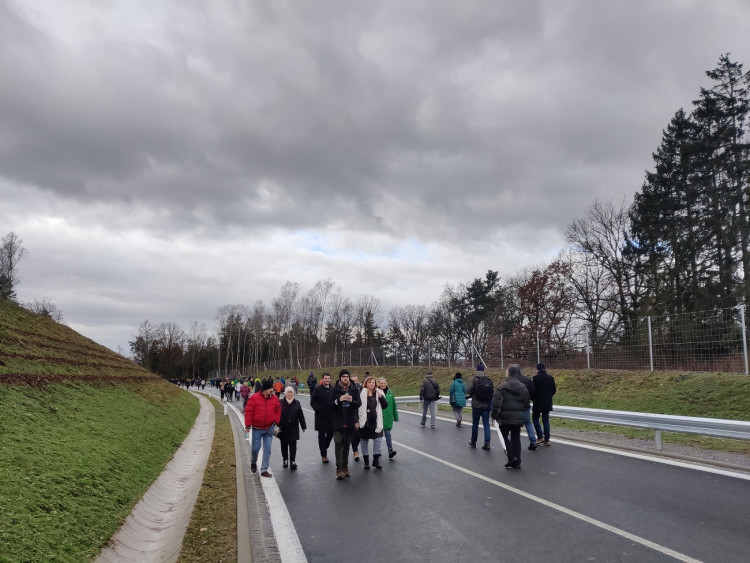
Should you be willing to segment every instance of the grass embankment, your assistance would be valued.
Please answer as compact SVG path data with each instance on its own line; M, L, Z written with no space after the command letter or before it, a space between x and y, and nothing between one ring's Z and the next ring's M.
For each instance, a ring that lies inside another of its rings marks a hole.
M555 370L550 367L549 372L555 377L558 391L555 397L555 404L570 406L740 420L750 420L750 376L720 373L638 372L618 370ZM427 370L423 368L401 367L356 366L347 368L362 381L367 370L375 377L385 377L396 396L418 395L421 382ZM663 441L692 445L712 449L750 454L750 444L742 441L715 439L686 434L665 433L662 437ZM618 433L631 437L653 438L653 431L553 419L553 426ZM474 371L442 368L431 368L441 388L442 395L446 396L456 371L462 371L465 383L469 385ZM309 371L277 371L263 374L288 378L296 376L302 381L306 381ZM490 369L486 373L497 385L505 376L504 370ZM341 367L314 371L317 378L327 370L335 381ZM531 377L535 372L533 367L524 366L523 372Z
M184 538L179 562L197 562L210 561L216 563L237 561L237 507L235 454L233 436L230 418L223 414L223 405L212 399L215 410L215 432L211 452L204 475L203 483Z
M0 301L0 516L0 561L85 561L97 554L162 470L193 425L199 409L198 400L124 358L67 328L5 301Z

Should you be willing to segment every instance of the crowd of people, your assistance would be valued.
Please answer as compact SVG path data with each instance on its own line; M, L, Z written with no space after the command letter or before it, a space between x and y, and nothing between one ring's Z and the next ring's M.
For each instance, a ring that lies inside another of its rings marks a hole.
M323 373L319 382L312 371L307 381L321 461L324 465L330 463L328 451L333 443L337 481L350 477L349 463L350 455L355 462L363 461L363 470L382 470L383 438L389 460L395 458L391 433L394 423L399 420L395 398L384 377L376 378L366 372L362 383L346 369L341 369L336 382L332 383L330 373ZM456 373L449 388L449 397L457 427L462 427L464 409L471 399L472 423L469 447L477 448L480 420L483 427L483 450L491 451L492 433L490 419L496 421L507 457L506 469L521 469L521 429L525 428L529 441L528 450L550 445L549 415L556 387L554 378L546 372L544 364L536 364L537 373L531 378L524 376L519 364L512 364L506 369L505 379L496 386L486 373L484 364L480 363L467 387L461 373ZM223 394L243 399L246 431L251 433L251 471L256 474L260 449L264 453L260 473L264 477L271 477L269 470L272 442L275 435L280 441L283 467L296 470L297 441L307 428L304 412L295 394L304 386L295 378L287 382L279 377L235 382L228 380L217 383ZM421 384L419 397L422 404L420 426L426 427L428 411L430 415L430 428L436 429L436 404L441 397L440 386L429 370Z

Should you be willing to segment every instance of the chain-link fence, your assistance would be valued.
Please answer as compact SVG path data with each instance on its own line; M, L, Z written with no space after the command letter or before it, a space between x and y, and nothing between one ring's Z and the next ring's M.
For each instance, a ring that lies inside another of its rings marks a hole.
M489 367L504 368L515 362L525 367L541 362L553 369L619 369L651 371L711 371L748 374L748 337L745 306L670 316L640 318L622 322L605 330L591 325L580 324L569 330L565 337L546 336L531 330L520 330L512 334L492 336L484 343L472 343L467 354L447 356L428 340L419 346L388 345L377 347L347 349L321 355L271 361L264 366L269 370L315 370L340 366L407 366L444 367L454 369L472 369L481 358Z

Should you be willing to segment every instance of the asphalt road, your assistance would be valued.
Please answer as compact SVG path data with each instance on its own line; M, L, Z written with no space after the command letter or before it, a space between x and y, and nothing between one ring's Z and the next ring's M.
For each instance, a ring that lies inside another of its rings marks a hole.
M390 462L385 455L383 471L363 471L361 463L350 462L351 478L336 482L333 443L329 451L330 464L321 464L308 397L301 397L309 428L298 443L297 472L282 468L279 444L275 441L270 465L309 562L389 561L460 561L483 560L506 561L702 561L750 561L750 480L560 443L529 452L524 432L523 470L504 470L505 457L494 432L491 452L469 448L470 420L460 429L446 416L439 420L436 430L420 427L418 416L403 411L392 432L398 455Z

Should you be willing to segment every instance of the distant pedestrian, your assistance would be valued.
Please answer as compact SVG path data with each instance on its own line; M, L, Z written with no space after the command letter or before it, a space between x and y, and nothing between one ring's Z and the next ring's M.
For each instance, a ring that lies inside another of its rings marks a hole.
M531 421L531 406L524 411L524 426L526 430L529 441L528 449L534 451L537 447L537 439L534 427ZM518 378L527 388L530 397L533 397L534 391L534 384L532 379L522 374L520 364L514 364L518 369Z
M307 383L310 395L311 397L318 382L316 377L315 376L313 371L310 371L309 375L307 379Z
M355 432L352 441L351 445L353 456L355 462L360 462L360 457L359 451L360 437L359 432ZM354 389L353 393L360 397L363 387L358 380L358 376L351 374L350 379L351 383ZM365 377L369 377L369 372L366 372Z
M383 430L387 446L389 459L392 459L397 453L393 448L391 431L394 423L399 421L398 411L394 395L388 386L386 378L380 377L378 381L379 388L384 392L388 405L383 411Z
M440 397L440 386L434 378L432 371L428 371L420 387L420 400L423 404L422 415L420 425L424 427L426 424L426 419L428 408L430 412L431 426L432 430L436 429L436 405L437 401Z
M243 412L246 407L248 399L251 394L251 390L248 384L248 381L244 381L240 389L240 396L243 402Z
M373 376L367 376L363 383L363 389L360 394L359 421L359 428L358 433L361 439L365 471L370 469L369 443L372 439L373 467L378 470L383 469L380 462L381 452L381 445L383 433L383 410L388 407L388 403L382 390L377 387L377 382Z
M314 427L318 434L318 444L321 457L323 463L329 463L327 452L333 437L333 422L330 401L330 395L332 388L330 381L331 377L329 373L324 373L321 377L321 381L320 385L316 385L315 389L311 396L310 403L315 413Z
M304 433L307 426L302 408L300 402L295 397L294 389L289 385L285 390L285 396L280 400L281 406L281 413L278 436L280 440L282 459L284 468L289 466L291 470L296 470L297 466L296 462L297 442L300 438L299 431L300 427Z
M261 467L261 476L266 477L272 476L268 471L270 464L271 448L275 427L280 423L281 407L278 398L274 397L271 382L264 382L261 393L254 393L249 400L245 409L245 423L246 431L252 431L251 460L251 469L252 473L257 473L257 459L262 444L263 450L263 459Z
M484 363L477 364L477 366L475 374L469 387L466 392L466 396L472 399L472 429L471 438L469 443L470 447L475 448L478 437L478 429L480 418L482 421L484 432L484 444L482 450L490 451L491 436L490 419L490 404L493 398L494 390L494 385L490 378L486 376Z
M454 377L449 390L449 396L450 404L453 410L454 416L456 420L456 427L462 427L463 410L466 405L466 388L461 373L457 372Z
M350 381L350 372L346 369L342 369L339 374L339 378L331 392L330 401L333 423L333 440L335 445L336 465L336 479L340 480L350 476L348 465L349 450L352 438L358 429L359 425L358 411L360 406L361 400L359 395L355 393L354 387Z
M283 393L284 386L283 382L277 377L274 383L273 384L273 390L277 397L280 398L282 391Z
M510 469L521 469L521 447L520 430L524 423L524 411L530 406L530 399L527 387L518 378L520 371L517 363L507 368L505 381L496 388L492 402L492 418L497 421L500 426L500 432L506 444L508 461L504 467Z
M534 386L532 416L538 439L538 444L550 445L550 431L549 414L553 409L553 397L556 392L556 386L554 377L547 373L544 364L540 363L536 365L537 373L533 378ZM543 430L539 423L540 414L542 419Z

